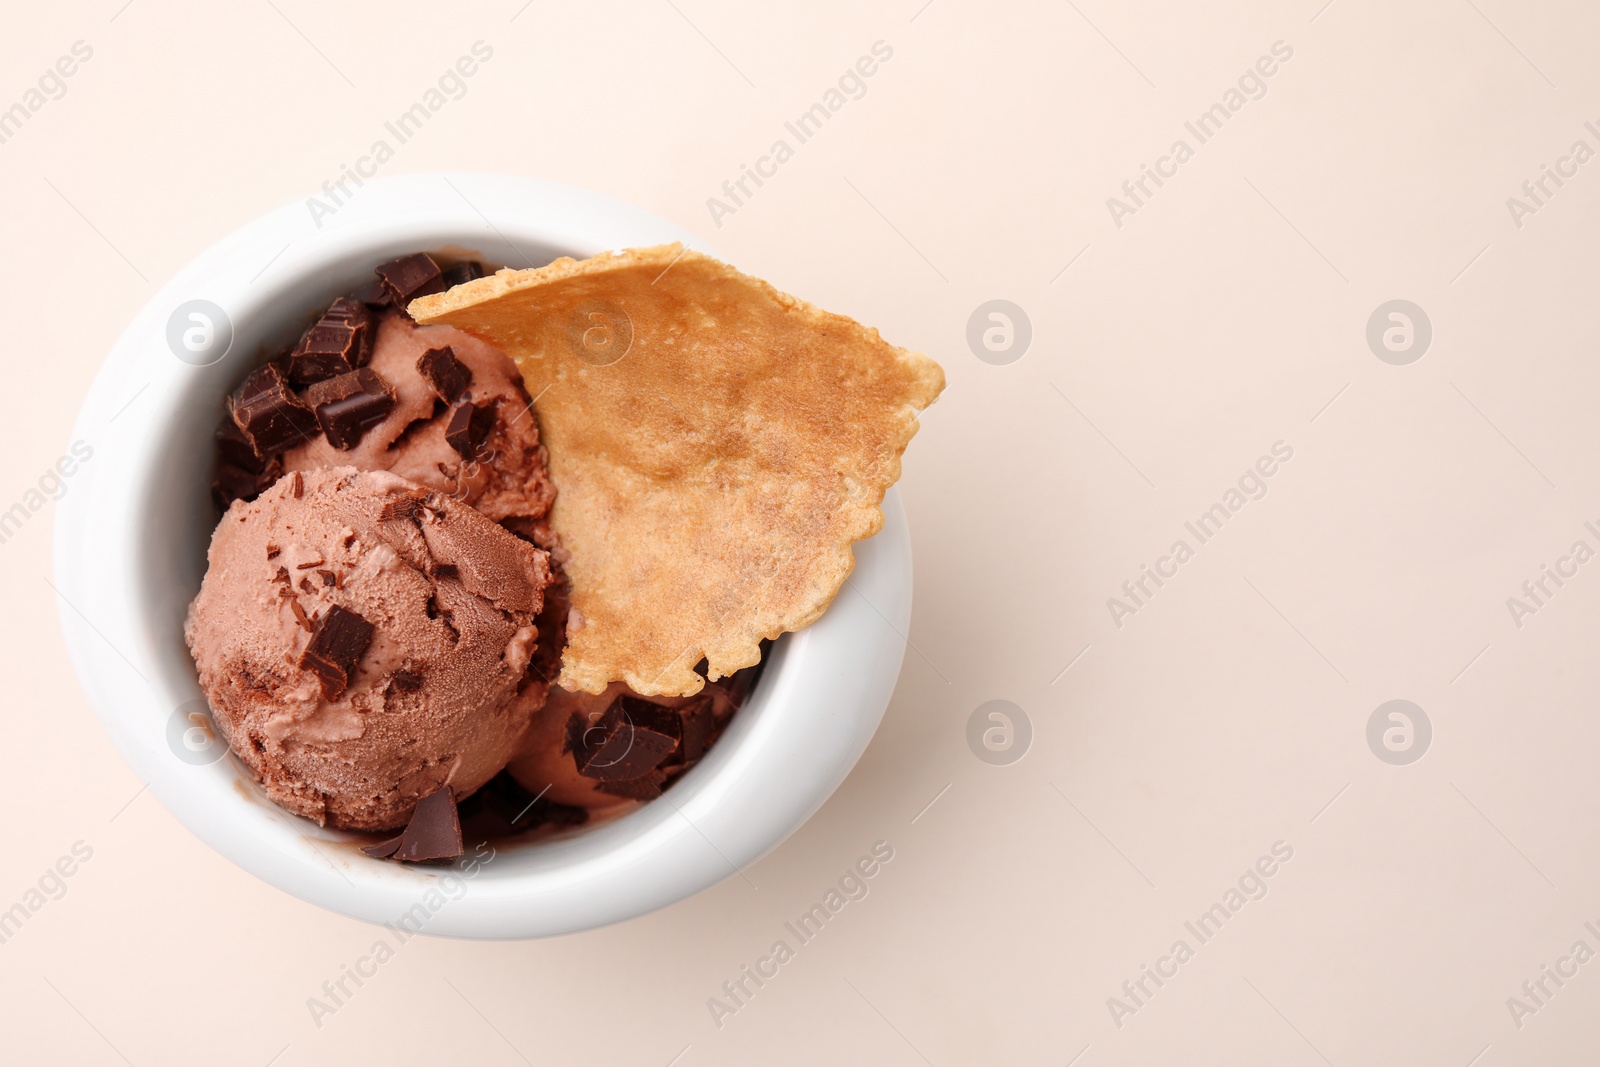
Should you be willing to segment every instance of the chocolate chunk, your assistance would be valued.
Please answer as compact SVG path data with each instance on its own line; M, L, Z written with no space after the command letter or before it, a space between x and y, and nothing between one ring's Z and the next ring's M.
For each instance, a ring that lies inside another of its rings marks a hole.
M325 587L334 585L336 581L336 575L332 570L322 569L317 571L318 576L320 577Z
M551 801L542 791L537 794L528 790L507 772L502 771L482 788L459 804L459 814L465 838L470 841L479 842L521 833L545 826L560 827L580 825L588 820L587 809Z
M487 405L480 407L469 402L464 402L454 407L445 432L445 439L464 460L475 459L494 426L496 418L495 408Z
M417 370L446 404L453 404L459 399L461 394L472 382L471 370L457 358L450 346L426 350L417 362Z
M296 387L304 387L344 374L365 365L370 359L376 332L376 318L363 302L348 298L337 299L300 340L289 355L290 380Z
M396 308L404 314L406 305L415 298L442 291L445 287L441 270L436 261L425 253L416 253L389 261L377 267L375 272L387 290Z
M395 406L394 394L380 376L369 368L361 368L312 385L305 395L306 403L314 408L316 418L331 445L336 449L347 450L355 448L370 427L382 421Z
M364 853L375 858L389 858L397 851L403 841L403 834L374 844L361 847Z
M682 722L675 712L636 698L618 697L592 728L581 722L582 716L577 714L568 723L567 738L579 775L601 781L621 781L638 778L657 768L679 748Z
M445 287L449 288L468 281L483 277L485 273L485 269L482 263L477 261L465 261L444 269L442 273L442 280Z
M719 689L727 696L735 710L741 708L748 698L765 665L765 659L772 642L765 639L760 645L762 659L752 666L740 669L730 676L710 684Z
M610 795L645 801L654 799L661 794L668 775L667 771L657 769L637 778L618 781L602 781L597 783L595 787L597 791Z
M220 457L224 462L248 472L257 473L264 471L267 459L257 454L250 441L243 433L230 415L224 417L215 435L215 442Z
M356 665L369 646L374 633L374 626L360 615L341 606L334 605L316 621L310 641L300 659L300 666L315 673L319 678L324 699L331 701L338 699L348 686Z
M232 463L224 462L220 464L214 476L211 488L213 499L220 510L225 511L236 500L253 500L274 483L282 467L275 459L266 471L254 472L239 468Z
M462 854L464 850L461 828L457 806L450 788L444 785L419 801L409 823L401 836L400 846L390 855L393 859L404 862L422 862L451 859Z
M335 300L323 316L323 323L340 323L355 331L357 342L354 367L364 366L369 362L375 343L378 326L377 317L365 303L355 298L342 297Z
M396 689L402 692L415 692L421 689L424 681L421 675L405 670L397 670L391 675L391 679Z
M252 371L229 398L229 410L235 424L258 456L271 456L313 438L317 431L317 419L311 409L290 390L288 378L279 364L269 363Z
M679 713L682 720L682 733L681 756L685 767L693 766L703 757L710 744L716 724L713 709L713 701L709 695L681 709Z
M302 337L290 354L290 380L296 386L302 388L347 373L356 367L355 359L359 344L359 340L354 330L342 324L321 320Z
M381 309L391 307L393 302L391 295L380 279L374 279L361 287L353 293L351 298L362 303L371 309Z

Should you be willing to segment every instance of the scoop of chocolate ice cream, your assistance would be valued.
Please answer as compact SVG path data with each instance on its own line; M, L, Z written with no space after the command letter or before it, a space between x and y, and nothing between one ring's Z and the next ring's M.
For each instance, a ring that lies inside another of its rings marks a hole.
M377 376L393 395L393 407L366 428L352 448L340 448L326 433L312 436L281 454L284 472L350 465L363 470L386 470L470 505L495 521L521 520L530 525L542 522L554 498L554 489L545 468L535 414L516 366L503 352L450 327L419 326L394 310L376 317L376 334L366 369ZM321 384L304 390L309 397Z
M255 771L271 799L291 811L342 828L378 830L403 826L419 799L446 785L463 798L495 775L518 748L534 708L516 697L537 643L535 624L551 574L546 554L450 496L387 472L337 467L287 473L255 501L233 503L213 534L206 577L189 613L186 636L219 728L237 754Z

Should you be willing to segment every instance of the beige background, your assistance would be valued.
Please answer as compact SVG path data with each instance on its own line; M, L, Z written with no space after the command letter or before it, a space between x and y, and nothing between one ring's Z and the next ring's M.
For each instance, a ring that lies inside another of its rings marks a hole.
M0 909L81 840L94 855L0 952L0 1058L7 1062L717 1064L1580 1064L1597 1048L1600 962L1589 962L1519 1027L1506 1002L1600 923L1598 564L1587 565L1519 628L1505 602L1600 520L1593 238L1600 215L1600 161L1587 164L1518 228L1505 202L1600 120L1593 5L1494 0L979 3L963 0L765 5L708 0L450 5L97 0L33 7L0 38L0 108L81 39L94 55L0 150L9 328L0 511L21 498L68 444L77 403L124 323L193 254L254 215L316 192L479 39L494 56L384 171L462 167L536 175L605 191L698 230L741 267L940 359L951 383L909 453L903 487L918 554L914 645L880 734L852 777L807 827L747 873L666 912L595 933L534 944L413 941L319 1028L305 1002L371 946L375 931L288 898L212 855L147 795L102 734L69 672L49 585L49 509L1 547L6 685ZM827 928L719 1030L706 1004L880 838L895 858ZM1121 629L1105 604L1279 440L1294 458ZM745 206L716 225L705 203L880 39L894 56ZM1277 40L1294 50L1265 86L1119 229L1105 201L1156 159ZM1032 750L1009 767L983 764L965 742L968 716L989 699L1013 700L1033 723ZM1368 315L1396 297L1425 308L1435 339L1419 362L1392 367L1367 348ZM1026 309L1033 345L1010 366L981 363L965 342L968 315L994 297ZM1435 733L1424 759L1393 767L1367 747L1368 716L1395 697L1421 705ZM1184 930L1280 840L1294 856L1207 945ZM1197 953L1119 1028L1106 1002L1182 937Z

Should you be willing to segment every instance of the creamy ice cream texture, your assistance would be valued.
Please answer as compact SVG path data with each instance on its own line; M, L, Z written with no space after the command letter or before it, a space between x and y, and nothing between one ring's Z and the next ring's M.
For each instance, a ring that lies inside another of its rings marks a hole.
M537 522L547 513L555 494L545 470L535 415L518 370L506 355L487 344L449 327L419 326L396 312L378 316L375 342L367 366L387 384L396 401L387 415L366 430L352 449L337 449L323 434L311 438L282 454L284 472L347 465L366 470L385 470L465 502L497 522L519 517ZM464 400L494 413L493 426L473 459L465 458L447 438L451 410ZM448 349L471 376L462 392L447 403L418 367L426 353Z
M535 623L550 576L547 555L467 505L388 472L341 467L290 473L254 501L234 503L212 537L207 574L189 613L186 635L219 727L236 753L255 771L271 799L289 810L338 827L378 831L403 825L418 800L444 785L462 797L488 781L512 757L530 721L533 702L516 699L536 643ZM352 613L371 628L343 683L316 654L319 631L339 612Z

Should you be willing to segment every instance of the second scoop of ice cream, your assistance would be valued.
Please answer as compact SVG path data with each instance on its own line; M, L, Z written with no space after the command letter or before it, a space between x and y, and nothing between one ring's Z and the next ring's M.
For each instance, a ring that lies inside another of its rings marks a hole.
M490 779L511 758L529 723L529 702L515 699L536 644L535 625L550 577L547 555L464 504L395 475L345 467L289 473L252 503L235 503L214 533L206 578L189 614L187 638L219 727L236 753L255 771L272 800L292 811L341 828L381 830L403 825L418 800L444 784L463 797Z

